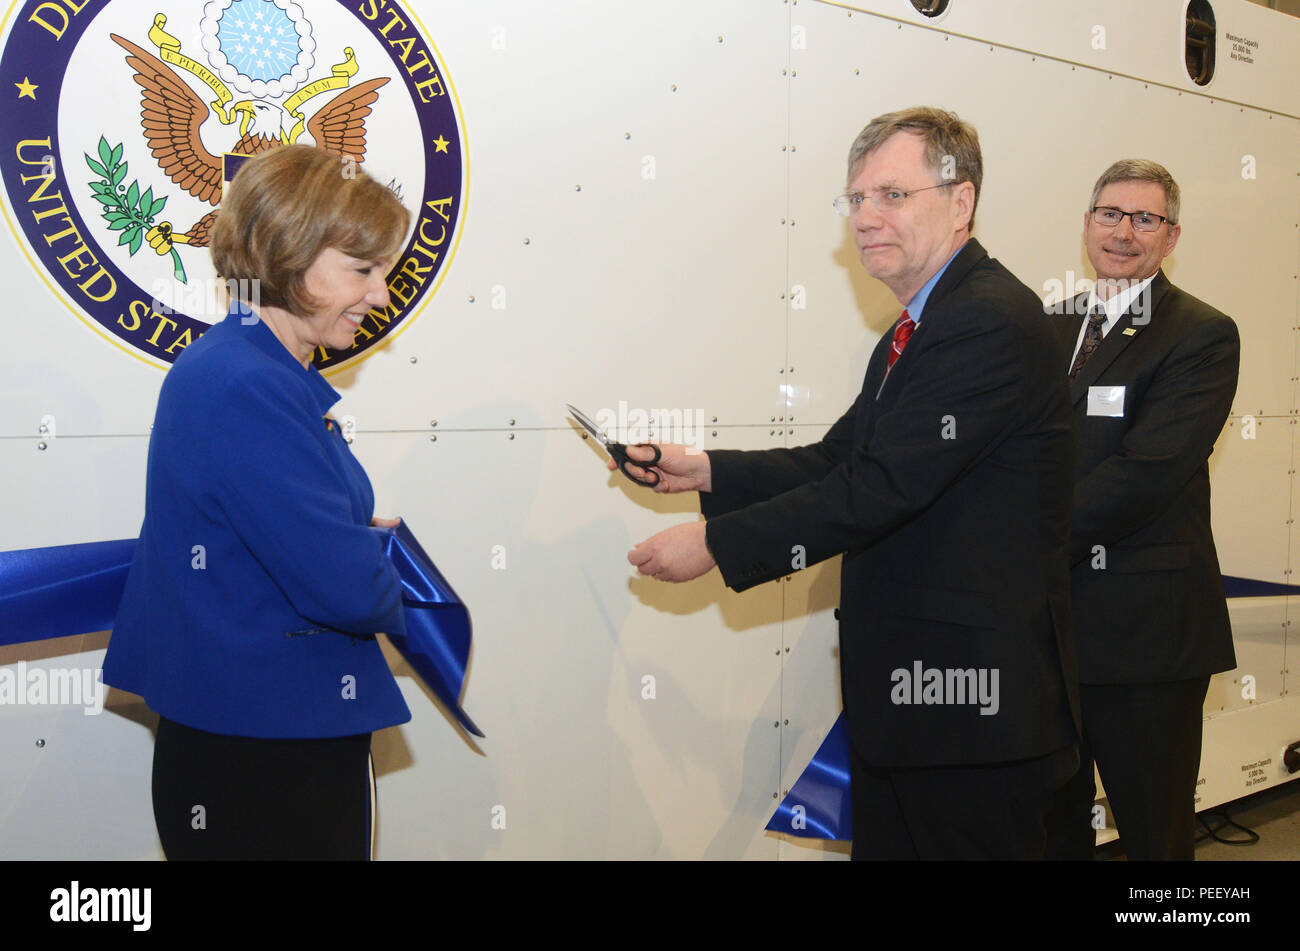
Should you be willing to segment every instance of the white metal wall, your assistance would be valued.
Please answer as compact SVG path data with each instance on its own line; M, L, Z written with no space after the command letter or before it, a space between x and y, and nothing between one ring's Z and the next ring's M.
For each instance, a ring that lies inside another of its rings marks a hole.
M701 410L705 448L793 445L816 439L856 395L871 347L898 314L897 301L860 270L845 224L831 212L851 138L874 114L922 102L954 109L979 128L987 167L976 232L987 248L1037 291L1088 274L1080 223L1093 180L1115 158L1134 154L1166 163L1184 189L1183 238L1167 269L1175 282L1235 316L1243 334L1243 368L1233 418L1214 454L1215 528L1225 572L1280 582L1291 578L1299 198L1298 24L1238 0L1216 2L1220 27L1263 40L1254 65L1219 59L1215 81L1198 90L1181 70L1181 2L1028 5L1010 0L960 1L932 22L901 0L848 5L794 0L664 0L658 3L419 0L410 4L440 49L463 110L470 170L464 231L437 295L395 341L332 378L359 430L353 447L375 484L379 514L402 514L472 609L476 638L464 704L488 736L475 745L459 735L390 651L415 719L377 735L381 857L818 857L839 852L762 832L767 816L824 737L839 708L835 628L837 562L736 596L716 576L672 588L638 579L623 559L629 546L663 527L697 517L693 499L658 499L605 472L601 455L565 421L563 407ZM161 373L107 345L55 301L8 236L0 270L7 293L0 393L0 549L134 536L142 514L144 456ZM137 699L115 692L100 718L70 708L0 707L0 857L158 857L149 802L150 714ZM1242 765L1271 757L1266 781L1281 782L1280 745L1300 738L1300 704L1285 691L1286 598L1233 603L1240 670L1215 679L1207 709L1204 805L1245 794ZM0 649L0 664L98 665L107 634ZM36 429L44 414L57 416L59 437L38 451ZM1257 679L1255 699L1242 697L1241 674ZM1255 417L1257 438L1239 437L1245 415ZM1254 156L1257 178L1242 178L1243 156Z

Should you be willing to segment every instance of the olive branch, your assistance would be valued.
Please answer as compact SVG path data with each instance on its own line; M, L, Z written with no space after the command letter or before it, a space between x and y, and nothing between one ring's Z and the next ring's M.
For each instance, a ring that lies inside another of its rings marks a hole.
M83 152L88 166L101 180L88 183L94 198L103 205L102 214L111 231L120 231L118 246L127 245L130 256L134 256L141 246L146 230L153 227L156 216L161 213L167 201L167 196L154 198L151 186L141 193L138 181L132 181L128 187L123 185L129 165L123 158L123 143L111 148L102 134L98 144L98 161ZM174 277L182 283L187 283L186 273L179 255L173 244L170 250L174 266Z

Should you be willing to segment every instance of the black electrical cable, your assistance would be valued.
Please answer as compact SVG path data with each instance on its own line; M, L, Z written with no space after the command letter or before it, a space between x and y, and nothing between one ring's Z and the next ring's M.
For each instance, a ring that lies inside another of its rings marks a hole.
M1242 846L1255 844L1261 840L1259 834L1231 819L1226 809L1217 809L1197 816L1197 820L1206 831L1195 838L1196 843L1210 839L1223 844ZM1217 834L1223 829L1230 826L1246 834L1246 838L1225 838ZM1211 826L1206 817L1222 820L1217 825Z

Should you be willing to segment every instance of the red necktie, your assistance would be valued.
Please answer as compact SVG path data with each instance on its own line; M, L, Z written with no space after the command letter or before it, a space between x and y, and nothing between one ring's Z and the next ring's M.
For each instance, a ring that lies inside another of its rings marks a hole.
M902 314L901 318L895 329L891 348L887 365L891 368L904 349L916 326L905 308Z

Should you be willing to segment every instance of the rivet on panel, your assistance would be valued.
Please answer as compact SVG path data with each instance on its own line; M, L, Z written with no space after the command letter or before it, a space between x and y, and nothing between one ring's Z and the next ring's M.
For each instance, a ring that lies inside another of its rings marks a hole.
M43 440L38 443L37 449L42 451L47 449L47 443Z
M410 364L414 364L418 362L418 356L412 355L409 359Z
M42 738L38 738L35 742L36 748L41 749L45 748L46 741Z

